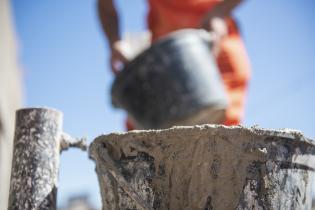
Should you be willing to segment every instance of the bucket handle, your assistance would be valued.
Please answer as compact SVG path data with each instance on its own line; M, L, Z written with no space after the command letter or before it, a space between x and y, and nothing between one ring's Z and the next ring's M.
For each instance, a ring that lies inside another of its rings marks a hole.
M105 166L106 170L107 171L112 175L119 185L129 196L132 200L134 200L138 207L142 210L153 210L153 208L149 205L142 198L128 183L125 179L123 175L120 173L116 164L110 157L106 148L100 148L99 151L99 155L100 159ZM106 173L104 168L101 168L101 172L102 174Z

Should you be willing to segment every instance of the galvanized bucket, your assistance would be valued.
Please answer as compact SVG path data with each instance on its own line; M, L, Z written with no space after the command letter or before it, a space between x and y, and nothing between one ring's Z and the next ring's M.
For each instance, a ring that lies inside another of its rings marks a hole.
M102 196L103 210L149 209L160 210L194 210L259 209L311 209L311 186L315 157L315 144L303 136L300 132L288 130L265 130L256 128L232 127L206 125L191 127L176 127L166 130L136 131L118 134L112 134L98 137L90 147L90 155L95 160Z
M112 87L112 102L114 106L124 109L134 121L138 128L166 128L175 125L190 125L208 123L222 123L227 105L227 100L224 89L223 84L211 51L211 37L209 33L204 30L198 29L184 29L172 33L156 42L149 48L125 66L123 70L117 75Z

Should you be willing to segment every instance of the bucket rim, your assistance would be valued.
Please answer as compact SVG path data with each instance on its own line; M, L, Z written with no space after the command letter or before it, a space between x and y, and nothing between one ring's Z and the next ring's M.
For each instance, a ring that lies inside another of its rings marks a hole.
M153 134L156 136L164 134L164 133L171 134L180 130L185 130L187 131L195 129L199 129L200 131L208 129L214 131L218 129L233 130L238 130L241 132L247 132L259 137L264 136L276 137L290 139L296 142L302 142L307 144L310 146L315 147L315 142L313 139L305 137L301 131L287 128L277 129L273 129L261 128L256 125L251 127L247 127L240 125L235 126L231 126L212 124L203 124L205 125L185 126L174 126L170 128L164 129L155 129L139 130L135 130L124 132L118 132L106 134L101 135L95 138L90 145L89 150L89 154L92 159L95 159L93 153L97 150L99 145L108 140L112 138L122 138L131 136L145 134L143 135L148 135Z

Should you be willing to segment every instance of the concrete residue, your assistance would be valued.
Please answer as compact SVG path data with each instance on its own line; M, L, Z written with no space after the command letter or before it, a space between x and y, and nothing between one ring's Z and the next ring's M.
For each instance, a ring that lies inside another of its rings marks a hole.
M101 187L103 205L103 209L140 209L135 201L125 191L104 163L100 150L106 150L115 163L120 174L146 203L154 209L188 210L209 209L221 210L230 209L288 209L289 206L293 206L297 209L307 209L311 203L310 185L314 163L315 145L298 131L286 130L267 130L256 128L246 128L239 126L230 127L213 125L204 125L201 126L174 127L170 129L161 130L134 131L126 133L117 133L98 137L90 146L90 155L95 161Z
M60 143L60 147L62 151L67 150L71 147L76 148L78 148L84 151L86 151L88 146L87 145L87 139L85 138L74 138L72 137L68 134L64 132L61 135Z
M11 179L10 184L10 193L8 210L24 209L27 210L56 210L57 206L56 202L57 196L58 177L60 152L71 147L78 147L85 151L87 147L84 139L75 139L62 131L62 113L54 109L42 108L25 108L17 111L16 116L16 122L14 144Z
M27 109L21 109L16 112L16 121L13 156L12 169L10 185L10 192L8 210L25 209L35 209L56 210L57 189L59 165L59 159L60 145L59 141L62 131L62 114L56 110L36 108L31 108Z

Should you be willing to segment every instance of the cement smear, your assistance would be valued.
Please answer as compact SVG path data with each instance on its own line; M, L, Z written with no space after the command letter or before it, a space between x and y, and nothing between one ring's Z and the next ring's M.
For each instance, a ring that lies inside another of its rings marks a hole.
M311 180L314 163L315 146L313 142L303 136L300 132L291 130L267 130L255 128L246 128L239 126L230 127L213 125L175 127L164 130L133 131L126 133L116 133L97 137L90 147L90 155L95 160L101 188L103 204L103 209L141 209L135 200L131 198L118 181L116 175L109 170L104 163L101 151L106 150L117 167L117 171L151 209L189 210L214 209L218 210L237 209L309 209L311 204Z

